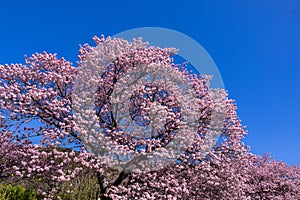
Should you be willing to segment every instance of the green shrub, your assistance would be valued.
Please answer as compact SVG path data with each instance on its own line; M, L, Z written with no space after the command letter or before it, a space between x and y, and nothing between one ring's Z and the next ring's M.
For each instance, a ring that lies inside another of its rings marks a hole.
M36 194L34 190L28 190L23 187L18 185L16 186L14 186L10 184L6 185L0 185L0 200L36 200L38 199Z
M99 195L99 185L95 176L90 172L86 171L81 173L75 178L67 182L62 183L60 186L60 192L56 195L58 195L59 199L64 200L93 200L98 199Z

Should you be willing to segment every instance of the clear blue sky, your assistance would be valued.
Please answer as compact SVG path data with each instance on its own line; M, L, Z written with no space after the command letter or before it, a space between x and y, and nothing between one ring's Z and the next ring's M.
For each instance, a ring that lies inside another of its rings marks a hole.
M181 32L193 38L201 44L211 56L217 65L223 77L226 88L232 98L236 99L239 108L238 113L249 132L245 142L252 147L253 152L259 154L269 152L278 160L282 160L290 164L300 164L300 83L300 1L294 0L241 0L182 1L174 0L128 1L103 1L99 0L71 1L20 1L9 0L0 2L0 63L23 63L23 55L42 51L55 52L74 63L76 62L79 44L92 42L91 38L95 35L113 35L125 30L141 27L150 26L170 28Z

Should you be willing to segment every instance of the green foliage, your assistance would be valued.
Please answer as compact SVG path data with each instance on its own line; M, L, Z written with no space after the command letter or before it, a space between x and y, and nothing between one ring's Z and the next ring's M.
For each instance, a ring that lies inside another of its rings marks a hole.
M0 185L0 200L38 200L38 198L34 190L28 190L23 187L18 185L16 186L14 186L10 184L6 185Z
M80 174L75 178L67 182L63 183L60 187L60 192L58 193L59 199L66 200L79 200L77 199L84 200L93 200L98 199L99 195L99 185L95 176L91 173L86 172Z

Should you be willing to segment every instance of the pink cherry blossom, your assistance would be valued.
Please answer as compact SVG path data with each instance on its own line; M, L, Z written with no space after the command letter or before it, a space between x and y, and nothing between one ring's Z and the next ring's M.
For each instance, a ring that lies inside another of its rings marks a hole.
M250 148L241 141L248 133L236 114L237 106L233 100L229 99L226 91L219 89L211 89L209 85L210 76L189 74L186 70L180 70L171 57L178 51L172 48L161 48L150 46L138 38L131 42L121 39L93 37L96 43L95 47L84 44L79 51L78 67L56 55L44 52L34 54L26 59L25 64L0 65L0 178L26 179L32 180L41 174L46 180L49 187L35 188L48 199L53 199L59 190L59 183L68 181L74 178L85 169L90 169L96 174L102 199L238 199L300 199L300 166L289 166L282 162L275 161L268 155L258 156L251 153ZM165 162L165 158L177 152L172 150L158 159L157 168L141 173L134 171L118 169L116 176L112 178L110 172L114 169L116 160L101 154L95 154L95 141L107 141L107 144L96 148L110 149L113 156L126 157L117 161L129 164L131 156L145 155L167 147L174 139L183 125L184 116L188 119L196 119L197 125L195 129L186 128L183 134L191 143L177 158L175 162ZM78 102L74 85L81 83L85 87L84 80L78 80L79 75L88 77L97 86L95 92L91 95L82 90L83 102ZM136 75L143 70L150 78L152 74L161 75L164 70L173 75L153 82L144 82L126 75L130 72ZM183 82L187 80L193 88L185 93L181 92L172 81L174 77ZM208 143L206 138L220 131L220 142L207 152ZM86 109L76 115L75 109L90 102L95 103L95 109ZM221 125L212 120L221 112ZM85 66L91 66L96 71L87 73ZM100 135L96 130L105 130L105 135ZM183 108L190 109L186 116ZM92 129L95 125L99 129ZM114 109L117 104L118 109ZM114 94L117 98L113 99Z

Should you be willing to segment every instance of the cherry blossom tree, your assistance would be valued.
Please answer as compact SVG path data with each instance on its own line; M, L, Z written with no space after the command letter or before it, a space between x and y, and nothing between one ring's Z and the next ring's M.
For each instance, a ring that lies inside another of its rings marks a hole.
M78 66L74 66L63 58L59 59L56 54L38 53L26 59L26 64L0 65L0 139L1 143L0 150L1 161L0 166L0 178L15 176L15 180L20 179L34 182L35 186L46 198L55 199L61 182L67 182L74 178L84 169L91 169L97 178L99 186L99 198L104 199L300 199L300 167L289 166L282 162L277 162L266 156L257 156L251 153L249 148L242 141L247 132L236 114L237 107L233 100L229 99L226 91L219 89L211 89L209 85L210 76L189 74L183 65L174 64L172 57L178 51L173 48L160 48L151 46L140 39L136 39L131 42L122 39L93 37L97 45L93 47L86 44L80 48ZM46 180L47 185L41 185L37 182L42 178Z

